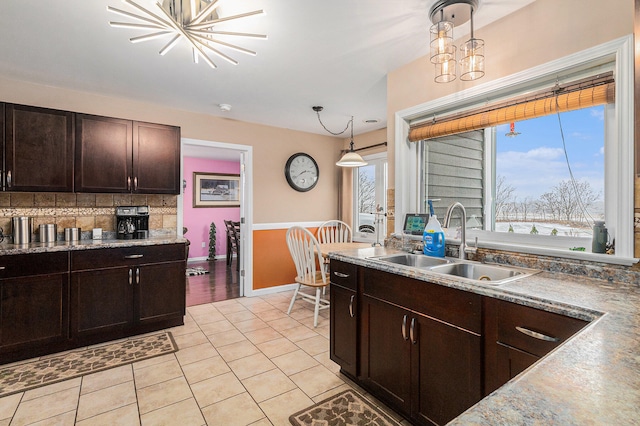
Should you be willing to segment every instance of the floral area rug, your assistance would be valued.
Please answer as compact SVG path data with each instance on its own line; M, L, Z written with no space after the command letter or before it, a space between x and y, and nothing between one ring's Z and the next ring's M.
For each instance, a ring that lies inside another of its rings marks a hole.
M158 334L138 336L108 344L63 353L59 355L48 356L23 363L15 363L5 367L0 366L0 398L5 396L88 374L112 368L126 364L174 352L178 350L172 336L168 331Z
M322 426L326 425L339 426L357 425L368 426L400 426L400 424L384 413L377 407L356 392L351 390L347 390L335 395L290 416L289 420L293 426Z

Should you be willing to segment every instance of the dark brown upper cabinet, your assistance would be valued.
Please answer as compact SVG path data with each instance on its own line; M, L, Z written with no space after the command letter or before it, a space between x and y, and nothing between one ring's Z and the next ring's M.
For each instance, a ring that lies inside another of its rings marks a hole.
M76 114L75 188L76 192L141 193L154 193L179 194L180 152L180 127L138 122L114 118L81 114Z
M180 194L180 128L172 126L133 121L133 191L141 193L157 193Z
M29 106L10 104L4 104L4 135L3 188L8 191L73 192L74 113L70 112Z

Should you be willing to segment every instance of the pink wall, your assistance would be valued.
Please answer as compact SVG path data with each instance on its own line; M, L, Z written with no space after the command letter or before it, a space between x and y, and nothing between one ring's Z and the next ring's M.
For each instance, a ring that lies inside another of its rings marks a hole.
M223 220L239 221L240 215L240 207L224 208L193 208L193 172L201 172L235 174L240 174L240 162L222 161L188 157L184 157L183 171L184 169L183 179L187 181L184 191L183 216L184 226L189 230L184 236L190 241L189 258L196 258L209 257L209 232L211 221L216 224L216 256L226 256L226 232ZM205 247L201 247L204 241Z

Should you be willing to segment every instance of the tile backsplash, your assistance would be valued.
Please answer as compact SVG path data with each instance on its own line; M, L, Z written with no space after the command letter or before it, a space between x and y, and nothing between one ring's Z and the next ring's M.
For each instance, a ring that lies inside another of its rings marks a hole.
M150 205L149 226L151 235L164 234L176 234L177 222L177 195L111 194L63 193L49 193L5 192L0 194L0 227L5 235L11 235L11 217L24 216L33 217L33 241L37 241L38 232L40 224L56 224L59 237L64 232L64 228L77 227L83 229L83 238L95 228L101 228L105 234L104 238L115 237L116 224L115 207L131 205Z

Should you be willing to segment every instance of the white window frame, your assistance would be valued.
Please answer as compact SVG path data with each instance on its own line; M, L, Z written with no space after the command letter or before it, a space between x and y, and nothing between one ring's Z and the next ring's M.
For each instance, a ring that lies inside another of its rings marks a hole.
M383 202L380 206L386 211L386 192L388 181L388 176L384 176L388 173L388 167L387 152L383 152L364 156L362 158L370 164L374 162L377 163L375 180L376 186L376 200L379 193L382 197ZM376 243L376 234L360 232L357 228L358 218L358 181L356 177L356 170L354 170L353 183L353 219L352 223L354 224L353 230L353 239L362 242L367 242ZM383 217L383 226L379 231L379 240L382 244L386 236L387 222L385 217Z
M523 88L535 85L537 81L547 81L561 75L576 73L612 63L616 82L615 108L604 108L607 122L605 140L605 215L609 232L616 237L616 256L566 250L539 244L539 240L533 241L528 235L503 233L469 232L467 237L479 236L479 246L528 253L570 258L587 259L610 263L630 265L639 260L633 258L634 233L633 225L634 180L633 176L634 142L633 136L634 116L633 91L634 65L633 36L629 35L510 76L502 78L422 104L395 113L395 216L400 219L395 221L395 234L401 234L402 220L406 212L419 211L419 165L418 144L408 141L409 123L422 117L431 117L455 110L467 109L486 103L488 99L506 98L522 92Z

